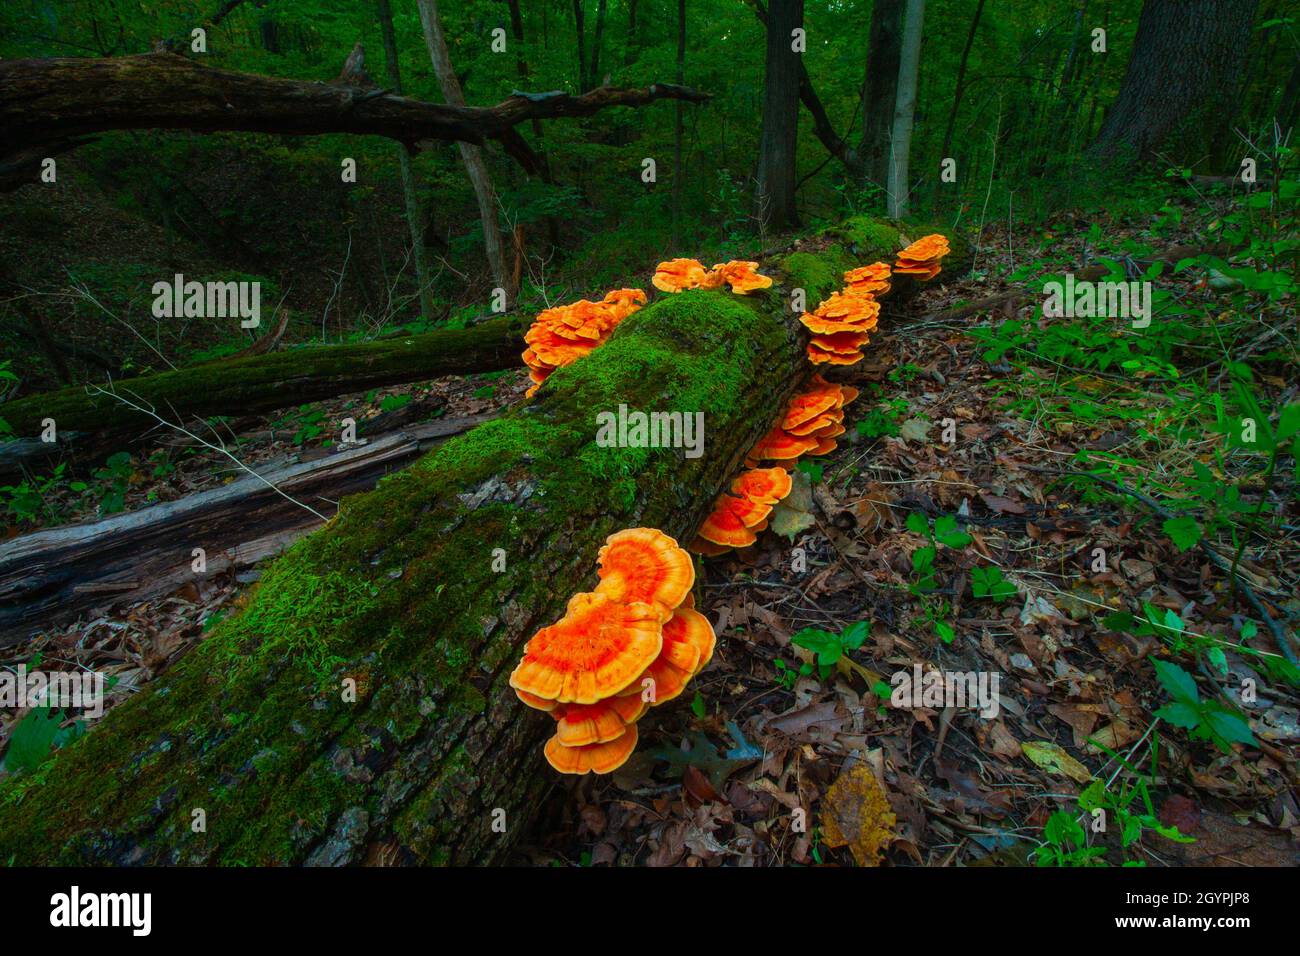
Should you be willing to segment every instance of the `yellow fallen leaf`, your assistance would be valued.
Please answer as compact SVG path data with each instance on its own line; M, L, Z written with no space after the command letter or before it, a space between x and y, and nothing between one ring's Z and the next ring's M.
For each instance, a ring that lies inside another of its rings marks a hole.
M864 763L858 762L840 774L823 799L820 813L822 823L824 844L832 848L848 845L858 866L878 866L884 849L893 840L896 817L890 808L888 798L873 772Z
M1046 741L1028 741L1021 744L1022 752L1035 764L1051 773L1066 776L1079 783L1086 784L1092 780L1092 774L1085 766L1071 756L1055 743Z

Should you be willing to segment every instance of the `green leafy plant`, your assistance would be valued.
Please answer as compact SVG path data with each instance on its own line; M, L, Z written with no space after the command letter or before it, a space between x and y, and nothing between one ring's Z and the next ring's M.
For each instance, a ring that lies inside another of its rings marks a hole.
M999 603L1017 594L1017 590L1014 584L1004 578L1001 569L995 566L973 568L971 574L971 584L973 596L979 599L989 599Z
M869 623L860 621L850 624L838 634L815 628L804 628L792 635L791 642L814 653L818 677L824 680L829 676L835 665L846 652L860 647L870 632ZM812 666L806 662L800 672L805 676L812 673Z
M1224 753L1232 753L1232 743L1254 744L1255 740L1244 715L1219 703L1216 699L1202 699L1195 681L1188 672L1168 661L1154 660L1158 681L1172 699L1170 703L1156 711L1155 715L1175 726L1188 730L1192 739L1207 739Z

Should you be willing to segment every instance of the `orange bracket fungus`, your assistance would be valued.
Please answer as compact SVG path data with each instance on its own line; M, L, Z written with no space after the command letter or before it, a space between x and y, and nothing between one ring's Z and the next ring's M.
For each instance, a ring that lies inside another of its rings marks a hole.
M701 263L693 259L680 258L659 263L651 283L663 292L677 292L693 289L717 289L727 284L734 293L743 295L755 290L771 287L773 280L758 273L758 262L735 260L716 265L706 271Z
M712 657L715 637L708 619L694 610L691 592L695 578L692 560L673 538L654 528L632 528L609 535L598 556L600 582L595 592L574 595L563 619L538 631L525 647L523 657L509 680L523 704L549 712L556 722L556 734L545 744L544 753L552 768L566 774L609 773L621 766L633 752L638 739L636 723L650 706L676 698Z
M521 354L533 385L525 394L530 398L553 371L583 357L603 342L618 324L642 306L648 297L641 289L619 289L609 292L600 303L583 299L571 304L552 307L539 313L524 337L529 347Z
M947 238L941 234L930 234L911 244L900 252L893 270L895 274L914 275L925 281L932 279L941 271L940 260L951 252Z

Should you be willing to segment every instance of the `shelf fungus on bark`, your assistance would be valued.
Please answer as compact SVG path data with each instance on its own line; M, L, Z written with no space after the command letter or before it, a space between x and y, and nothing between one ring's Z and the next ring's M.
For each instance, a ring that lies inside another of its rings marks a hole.
M897 274L915 276L924 281L929 281L941 272L940 260L950 252L949 242L945 236L936 233L923 237L899 252L893 271Z
M636 723L650 706L675 698L711 658L715 639L709 620L693 609L694 566L689 554L671 537L653 528L632 528L609 535L598 556L600 582L595 592L574 595L562 620L538 631L525 647L523 658L509 679L522 703L549 712L558 726L543 750L548 761L561 774L612 773L631 755L637 740Z
M599 303L584 299L574 303L552 307L539 313L524 337L529 347L522 353L533 386L525 393L530 398L552 372L585 356L605 341L614 328L646 302L646 293L640 289L625 288L611 291Z
M748 470L735 479L730 486L732 494L765 504L774 505L786 496L792 489L793 481L790 473L780 466L768 468L757 468Z
M734 294L745 295L752 291L770 287L774 280L757 272L760 263L755 261L733 260L715 265L707 271L697 259L679 258L659 263L651 283L663 292L679 292L694 289L719 289L726 285Z

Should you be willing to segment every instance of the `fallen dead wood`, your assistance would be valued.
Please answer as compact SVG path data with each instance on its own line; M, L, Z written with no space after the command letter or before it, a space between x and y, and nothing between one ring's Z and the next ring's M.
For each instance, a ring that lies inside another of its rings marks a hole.
M443 376L502 370L520 365L525 324L521 317L492 319L466 329L449 329L363 343L308 347L221 360L175 370L109 382L101 386L73 386L0 404L0 415L14 432L15 439L0 445L0 478L20 473L23 467L40 467L43 460L83 460L117 450L146 435L157 421L114 396L121 395L177 424L196 418L254 415L370 388L413 383ZM55 422L58 440L49 444L37 440L48 418Z
M413 148L428 141L459 141L481 145L494 138L529 171L535 170L539 159L514 128L533 119L590 116L612 106L640 107L664 98L702 103L710 95L682 86L661 83L638 89L601 87L575 97L565 92L517 93L493 107L469 107L425 102L378 89L345 84L302 81L211 68L169 52L120 57L17 59L0 64L0 190L11 190L35 181L40 158L76 147L77 138L114 129L182 129L200 132L241 131L294 135L353 133L390 137Z
M255 564L322 524L317 516L276 493L266 482L318 509L332 514L340 497L371 488L383 476L399 469L441 440L495 417L484 415L439 420L391 432L314 460L279 464L260 472L263 480L250 476L222 487L125 514L22 536L0 544L0 647L16 643L38 629L60 624L119 600L141 601L169 593L187 582ZM203 548L206 565L204 572L193 571L193 548Z

